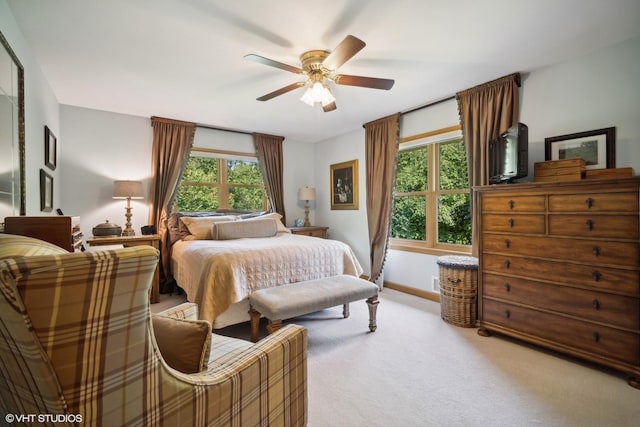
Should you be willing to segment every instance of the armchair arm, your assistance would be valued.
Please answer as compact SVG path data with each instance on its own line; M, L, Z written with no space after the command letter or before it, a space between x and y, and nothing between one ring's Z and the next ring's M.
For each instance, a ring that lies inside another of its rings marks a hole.
M194 303L186 302L173 307L172 307L161 312L157 313L157 315L179 319L190 320L198 320L198 305Z
M220 365L212 366L206 371L195 374L183 374L175 371L165 372L179 381L177 384L165 376L164 383L172 383L176 387L173 393L190 397L182 399L182 406L174 409L180 412L181 422L188 424L196 421L189 419L195 408L207 407L207 423L219 422L224 419L227 424L258 425L278 425L305 426L307 421L307 332L305 328L294 324L290 324L252 345ZM193 393L192 387L203 387L207 392ZM170 395L165 395L164 399L170 399Z

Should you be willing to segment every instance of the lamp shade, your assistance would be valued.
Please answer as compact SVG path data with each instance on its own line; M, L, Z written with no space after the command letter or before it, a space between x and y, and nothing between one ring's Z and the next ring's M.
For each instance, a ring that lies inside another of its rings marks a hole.
M142 183L141 181L124 181L114 181L113 189L113 193L112 197L115 199L125 199L129 198L134 199L144 199L144 193Z
M311 187L300 187L298 191L298 200L315 200L316 198L316 192L315 188Z

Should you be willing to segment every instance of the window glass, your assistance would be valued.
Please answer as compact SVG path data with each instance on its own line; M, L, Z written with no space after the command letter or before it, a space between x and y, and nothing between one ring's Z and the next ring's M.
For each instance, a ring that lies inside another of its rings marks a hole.
M211 211L219 209L229 209L241 211L262 211L267 209L267 200L261 173L256 160L245 160L227 159L220 157L191 155L178 192L175 211Z
M411 148L403 149L401 144L398 159L391 229L391 246L396 249L418 250L423 249L436 249L462 251L468 251L471 240L470 196L465 149L462 138L447 134L445 139L437 140L432 138L426 143L411 141ZM432 177L429 171L435 171Z

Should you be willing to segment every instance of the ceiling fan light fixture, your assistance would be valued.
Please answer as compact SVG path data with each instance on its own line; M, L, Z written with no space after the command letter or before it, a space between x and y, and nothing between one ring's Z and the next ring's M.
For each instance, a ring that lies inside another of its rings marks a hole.
M300 100L308 105L313 106L317 103L319 103L323 106L328 105L335 101L335 99L330 90L326 85L320 82L316 81L311 86L307 88Z

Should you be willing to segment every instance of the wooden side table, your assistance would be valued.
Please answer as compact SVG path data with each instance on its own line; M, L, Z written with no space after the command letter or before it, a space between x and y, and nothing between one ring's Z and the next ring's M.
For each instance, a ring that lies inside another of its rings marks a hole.
M153 234L151 235L129 236L99 237L94 237L87 240L87 243L91 246L120 245L126 247L148 245L160 250L160 234ZM150 295L150 303L157 303L159 300L159 266L157 266L154 275Z
M328 238L328 231L329 227L321 226L311 226L307 227L289 227L290 231L294 234L298 234L322 238Z

